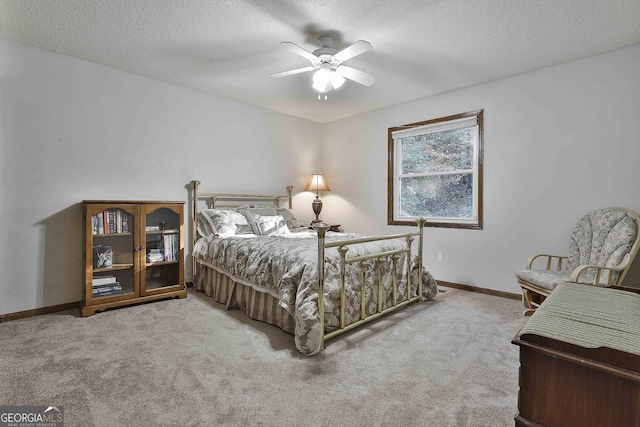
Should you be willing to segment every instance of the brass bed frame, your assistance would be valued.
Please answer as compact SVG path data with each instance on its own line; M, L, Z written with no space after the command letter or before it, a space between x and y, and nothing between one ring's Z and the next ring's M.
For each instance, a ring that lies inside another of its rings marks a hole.
M410 233L358 238L329 242L324 238L330 226L321 222L312 225L318 236L318 307L321 330L321 349L323 349L325 340L329 339L404 307L413 302L423 303L423 234L425 219L421 218L417 220L418 231ZM198 238L197 226L198 204L204 200L209 208L232 208L247 204L264 203L272 203L277 209L283 199L288 199L288 208L292 210L292 196L293 186L287 186L287 195L261 194L243 194L199 192L198 187L201 182L193 179L190 183L193 189L192 198L193 207L192 214L192 250ZM324 309L324 286L324 259L325 249L337 247L340 257L340 300L339 315L340 327L325 334ZM345 288L346 266L350 264L360 264L361 279L360 288L360 319L345 326ZM370 242L388 240L405 238L406 248L355 257L346 257L350 246ZM377 313L367 314L365 308L365 270L363 263L374 258L377 262ZM381 267L384 257L392 259L392 305L383 310L383 289ZM397 277L398 257L405 252L407 291L404 301L397 301ZM418 238L417 259L418 277L417 294L411 297L411 246L416 237ZM193 279L196 284L196 259L193 255ZM228 298L227 310L235 289L235 284Z

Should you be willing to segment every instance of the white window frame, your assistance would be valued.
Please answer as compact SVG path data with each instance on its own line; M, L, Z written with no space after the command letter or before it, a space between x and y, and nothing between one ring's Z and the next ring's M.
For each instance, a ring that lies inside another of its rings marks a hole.
M473 195L472 218L431 217L424 216L427 220L425 226L476 229L482 229L482 197L483 187L482 183L483 149L483 109L456 115L390 128L388 130L389 163L388 168L388 225L415 225L417 217L400 215L400 199L401 195L400 186L402 178L409 178L429 176L440 176L450 174L457 174L472 173L472 187ZM402 174L402 138L435 133L466 127L475 127L476 133L474 148L472 169L438 172L431 172Z

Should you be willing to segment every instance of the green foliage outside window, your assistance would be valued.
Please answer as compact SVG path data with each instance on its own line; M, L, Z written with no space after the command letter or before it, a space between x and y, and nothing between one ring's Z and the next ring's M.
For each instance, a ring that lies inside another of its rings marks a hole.
M461 170L470 170L473 166L473 153L475 137L474 128L465 128L409 137L402 139L402 174L415 173L438 172Z
M472 174L475 133L473 128L463 128L454 130L402 138L402 175L450 172L458 172L454 174L424 176L412 177L400 177L401 195L400 200L401 216L416 217L473 218L473 179Z

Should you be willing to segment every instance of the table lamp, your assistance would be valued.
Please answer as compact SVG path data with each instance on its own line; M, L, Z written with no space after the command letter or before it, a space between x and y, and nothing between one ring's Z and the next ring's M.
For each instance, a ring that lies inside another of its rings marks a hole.
M304 189L304 191L315 191L316 195L315 199L312 203L312 207L316 218L312 222L312 224L322 222L319 218L319 215L322 209L322 202L319 197L319 191L331 191L327 184L322 174L318 173L314 173L311 177L308 183Z

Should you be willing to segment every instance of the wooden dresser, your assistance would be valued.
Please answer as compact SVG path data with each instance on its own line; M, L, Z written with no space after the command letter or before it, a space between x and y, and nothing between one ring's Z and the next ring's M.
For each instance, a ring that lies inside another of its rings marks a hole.
M520 347L520 363L518 409L515 419L515 426L573 427L606 426L640 427L640 294L626 291L564 282L558 286L511 342Z

